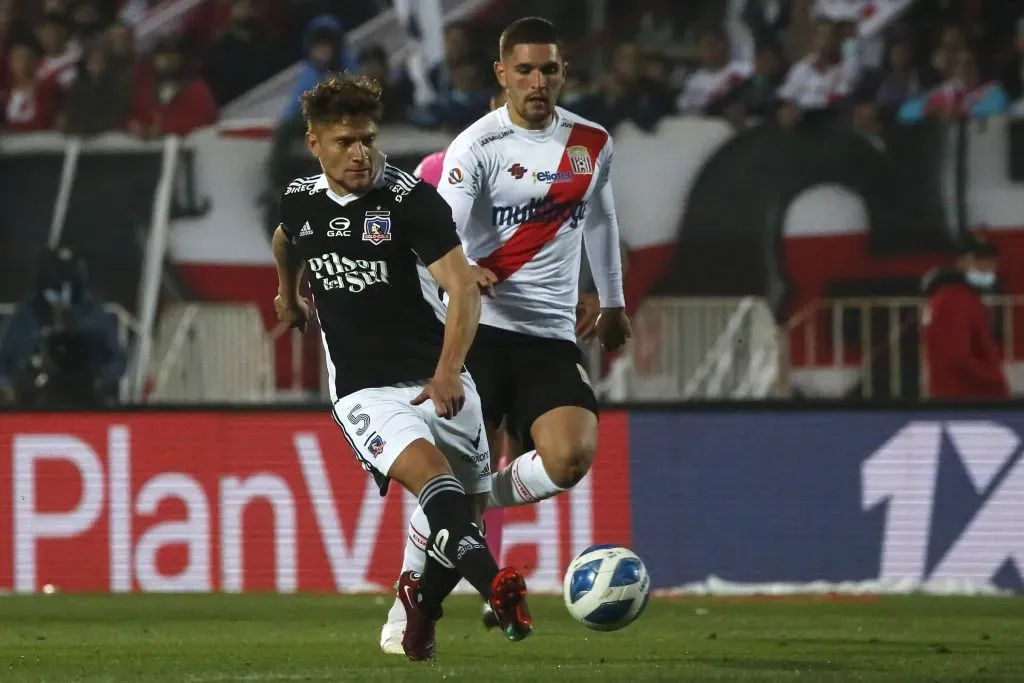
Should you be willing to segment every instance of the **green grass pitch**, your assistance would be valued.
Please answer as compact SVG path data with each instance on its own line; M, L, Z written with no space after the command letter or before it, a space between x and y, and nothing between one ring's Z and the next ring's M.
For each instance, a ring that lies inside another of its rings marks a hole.
M591 632L571 620L557 597L534 597L535 636L521 643L509 643L495 632L484 632L478 621L479 603L466 595L450 599L439 627L438 658L435 663L412 663L378 650L379 627L390 601L372 596L183 595L80 596L75 595L0 596L0 681L177 681L181 682L274 681L451 681L541 683L548 681L864 681L935 682L1024 681L1024 601L1016 598L890 598L859 600L797 599L789 600L655 599L638 622L617 634Z

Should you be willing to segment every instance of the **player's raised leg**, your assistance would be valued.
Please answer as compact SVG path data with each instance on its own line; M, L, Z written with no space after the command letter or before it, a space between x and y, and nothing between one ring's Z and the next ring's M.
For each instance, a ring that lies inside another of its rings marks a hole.
M499 571L471 514L471 504L462 485L454 475L444 455L430 442L423 438L415 440L406 447L391 466L387 474L416 495L433 531L429 548L430 558L461 574L487 599L491 598L493 582ZM444 574L432 573L428 566L423 573L407 571L400 577L399 594L406 611L407 623L403 645L406 653L412 659L430 659L435 654L434 623L441 613L441 603L449 591Z
M536 447L515 460L492 477L492 491L487 503L489 508L500 508L533 503L552 497L573 487L588 473L596 453L597 431L597 415L588 409L577 406L559 406L544 413L533 422L529 432Z

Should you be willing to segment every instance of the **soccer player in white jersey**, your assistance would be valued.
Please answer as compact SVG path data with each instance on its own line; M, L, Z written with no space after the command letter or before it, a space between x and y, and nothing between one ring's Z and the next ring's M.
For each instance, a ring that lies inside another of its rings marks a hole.
M597 403L576 344L575 316L582 241L584 239L602 310L595 326L603 347L610 352L622 348L631 333L624 306L617 222L609 176L613 144L606 129L554 105L567 75L554 26L541 18L523 18L510 25L502 33L495 73L508 98L507 105L487 114L461 133L448 148L438 190L451 206L459 236L469 259L476 264L482 285L493 285L494 297L484 297L480 326L467 362L480 392L489 441L501 421L527 452L493 476L487 507L497 508L534 503L570 489L586 475L595 456L597 436ZM384 650L388 633L401 634L401 613L393 608L381 637ZM406 547L405 569L414 569L423 562L423 551L411 544ZM413 515L409 533L430 528L419 509Z

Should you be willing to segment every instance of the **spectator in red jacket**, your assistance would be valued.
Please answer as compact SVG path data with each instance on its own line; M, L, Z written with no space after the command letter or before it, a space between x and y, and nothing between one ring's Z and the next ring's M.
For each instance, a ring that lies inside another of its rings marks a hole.
M137 83L132 112L128 126L130 131L143 137L163 135L186 135L201 127L213 124L217 119L217 111L213 96L206 83L188 73L184 51L177 39L169 38L161 41L154 49L152 55L153 73L141 77Z
M70 21L64 14L51 13L44 16L36 28L36 37L43 49L43 57L37 68L39 79L45 83L52 82L63 90L69 88L77 73L77 67L82 55L81 43L72 35Z
M55 84L40 81L37 75L41 53L36 46L26 43L12 45L9 55L7 84L0 89L0 121L4 130L25 132L47 130L52 126L56 111Z
M982 241L975 241L964 250L955 270L937 272L926 277L924 287L929 299L924 324L930 396L939 399L1004 398L1010 396L1002 358L993 330L989 312L982 299L983 294L992 290L996 281L996 252L992 246Z

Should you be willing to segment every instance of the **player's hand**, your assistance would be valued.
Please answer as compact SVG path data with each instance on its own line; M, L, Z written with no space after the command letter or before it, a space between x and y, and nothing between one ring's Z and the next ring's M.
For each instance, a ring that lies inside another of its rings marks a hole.
M489 269L479 266L471 266L471 270L482 295L485 295L491 298L495 297L494 285L498 282L497 276Z
M596 332L596 324L601 313L600 302L597 294L591 293L580 294L576 310L576 334L579 339L584 340L591 338Z
M597 323L597 331L602 347L606 351L612 352L620 350L632 335L630 322L623 308L607 308L601 310Z
M420 405L429 399L433 402L437 416L447 419L454 418L462 409L465 403L465 391L460 373L437 373L424 388L410 403L415 406Z
M279 294L275 297L274 305L278 320L282 323L286 324L289 328L296 328L304 332L310 316L310 306L308 301L301 296L296 298L286 297Z

